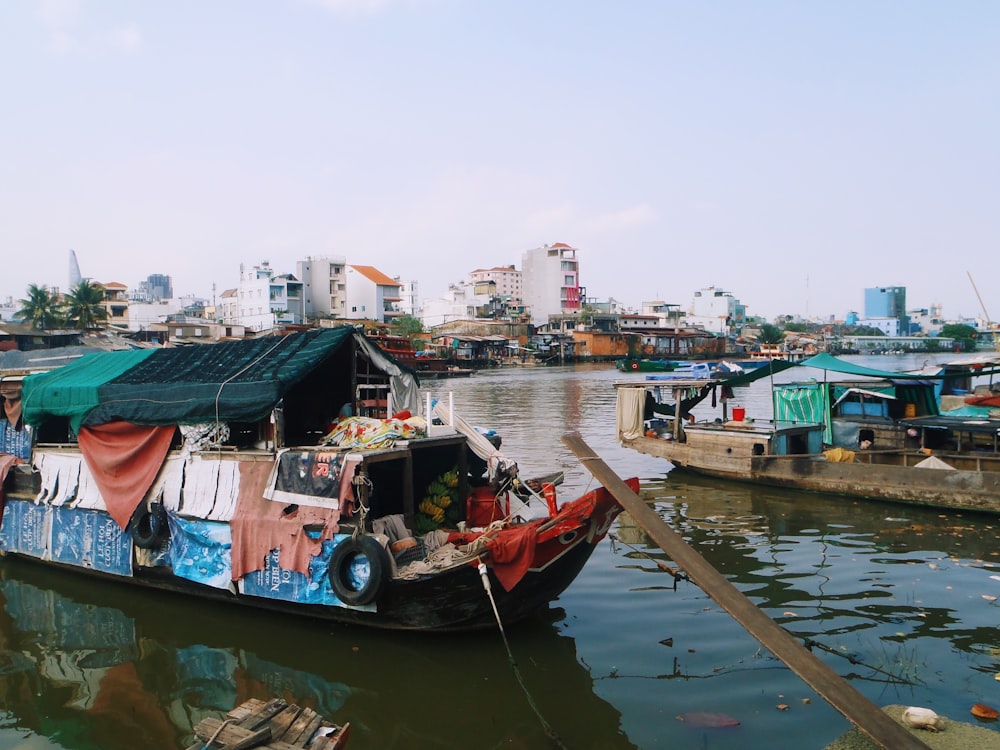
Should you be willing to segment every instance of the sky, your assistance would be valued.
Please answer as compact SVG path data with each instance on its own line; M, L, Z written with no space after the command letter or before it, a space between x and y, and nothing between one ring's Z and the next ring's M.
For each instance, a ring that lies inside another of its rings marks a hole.
M241 269L268 260L275 271L293 273L300 258L334 256L417 283L421 298L435 298L476 269L521 263L523 251L560 242L577 247L581 280L588 297L638 310L645 300L689 305L695 291L713 285L741 299L751 315L838 318L863 308L865 287L905 285L909 309L939 305L948 319L1000 313L1000 4L993 0L828 2L719 0L502 0L6 0L0 4L0 296L21 299L30 283L67 288L69 250L75 250L84 277L134 286L154 272L172 276L175 294L211 297L238 284Z

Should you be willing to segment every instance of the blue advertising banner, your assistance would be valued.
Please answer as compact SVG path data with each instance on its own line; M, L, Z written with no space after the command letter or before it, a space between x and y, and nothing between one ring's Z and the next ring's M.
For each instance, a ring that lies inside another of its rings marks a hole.
M52 522L51 545L51 560L129 577L132 572L131 537L127 532L123 532L109 514L101 511L49 506Z
M106 512L84 509L38 505L25 501L9 501L5 504L0 532L0 549L34 557L125 576L131 575L131 538L127 532L123 532Z
M4 505L2 524L0 524L0 549L44 559L48 547L49 531L47 521L46 506L37 506L31 502L7 500Z
M187 519L168 513L168 521L170 532L170 543L165 555L175 575L196 582L223 589L228 588L232 579L231 553L232 539L230 525L226 523Z
M272 550L266 558L264 569L246 575L241 581L241 592L248 595L299 603L333 606L347 606L339 600L331 587L327 573L332 552L335 545L350 536L338 534L332 540L325 540L322 544L322 552L311 558L308 576L298 572L280 567L279 549ZM375 604L357 608L375 611Z

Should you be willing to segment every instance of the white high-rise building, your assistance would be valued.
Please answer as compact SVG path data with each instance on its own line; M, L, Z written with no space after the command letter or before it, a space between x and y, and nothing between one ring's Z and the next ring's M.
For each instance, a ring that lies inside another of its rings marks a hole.
M342 257L309 257L297 263L297 275L302 284L304 312L307 317L345 318L350 316L346 314L346 259Z
M563 243L556 243L551 246L547 245L524 252L522 259L522 278L523 302L533 324L537 326L547 325L550 315L563 315L580 312L586 290L580 285L579 267L577 249Z
M69 289L72 289L81 283L82 277L76 255L74 249L69 249L69 269L68 273Z

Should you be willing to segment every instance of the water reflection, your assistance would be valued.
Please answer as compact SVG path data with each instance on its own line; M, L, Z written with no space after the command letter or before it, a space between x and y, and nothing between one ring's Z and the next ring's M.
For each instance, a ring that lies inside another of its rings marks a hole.
M9 747L30 733L30 748L117 748L179 747L205 713L219 714L244 698L280 696L352 722L351 748L552 748L539 717L517 683L498 632L433 638L365 631L144 592L6 559L0 562L0 706L10 714L0 728L0 747ZM456 411L474 424L496 428L526 477L560 469L566 472L560 501L593 487L593 479L560 441L566 431L577 431L621 477L639 476L646 500L732 582L792 633L821 644L816 654L876 703L923 705L962 721L974 702L997 705L995 674L1000 673L1000 599L1000 561L996 519L718 482L669 472L667 463L620 448L614 436L614 381L623 377L608 365L499 371L429 384L439 395L454 392ZM625 517L613 530L622 543L600 545L581 575L542 619L506 633L537 711L569 748L666 748L799 750L824 747L850 726L691 582L675 583L663 566L674 563ZM741 722L734 728L701 728L677 720L676 716L699 711L722 711ZM769 409L766 382L740 399L756 417Z
M140 747L168 750L186 747L193 741L192 727L206 715L219 716L246 699L280 697L352 725L351 747L446 748L476 746L548 747L543 721L567 741L605 748L635 748L619 729L620 713L594 695L591 675L576 657L575 643L547 622L531 623L508 634L531 698L521 692L497 635L435 637L374 635L349 628L317 628L314 623L125 588L39 567L35 563L6 559L0 571L0 704L8 714L4 729L50 738L61 747L112 750Z
M969 656L971 670L995 675L1000 669L1000 620L993 596L1000 578L996 520L992 517L948 514L893 505L734 485L678 475L659 485L645 487L661 516L721 572L792 633L850 661L839 668L857 679L905 685L900 698L911 696L911 688L924 691L937 703L950 697L934 690L939 686L955 687L936 665L959 654ZM625 516L620 522L619 535L634 546L647 545L641 555L669 562ZM958 699L960 715L969 709Z
M559 496L570 497L588 488L593 480L561 443L562 433L576 430L621 477L639 476L647 502L735 585L792 633L815 643L814 652L876 704L925 705L961 721L975 702L996 703L994 675L1000 671L1000 611L990 596L1000 595L997 518L753 487L670 472L668 463L621 448L614 436L614 381L633 377L594 365L537 372L488 372L460 382L434 384L439 393L454 392L456 410L475 424L500 428L508 452L518 458L524 476L563 468L567 476ZM600 546L578 580L559 600L567 615L560 627L575 639L581 657L590 665L596 693L621 711L623 729L639 747L739 748L765 745L773 750L823 747L849 728L848 722L774 658L691 582L678 583L660 566L674 563L623 515L613 531L623 543ZM679 714L720 710L741 721L739 729L696 729L675 719ZM756 419L771 414L767 379L736 395ZM904 370L908 362L881 363L869 356L866 364ZM794 370L784 378L824 377L821 372Z

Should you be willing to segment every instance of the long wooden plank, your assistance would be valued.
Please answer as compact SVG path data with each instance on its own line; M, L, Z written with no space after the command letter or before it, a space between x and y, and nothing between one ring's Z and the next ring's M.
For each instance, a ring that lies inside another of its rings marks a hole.
M213 736L215 740L210 744L214 748L225 748L225 750L244 750L259 746L270 740L272 731L268 725L255 730L251 730L235 725L228 725L224 726L221 720L211 717L206 717L199 722L196 728L196 735L204 742L208 742Z
M645 531L696 584L762 644L829 703L876 743L892 750L930 750L924 743L871 702L807 649L787 631L767 615L736 588L669 526L601 460L577 433L564 435L563 442Z

